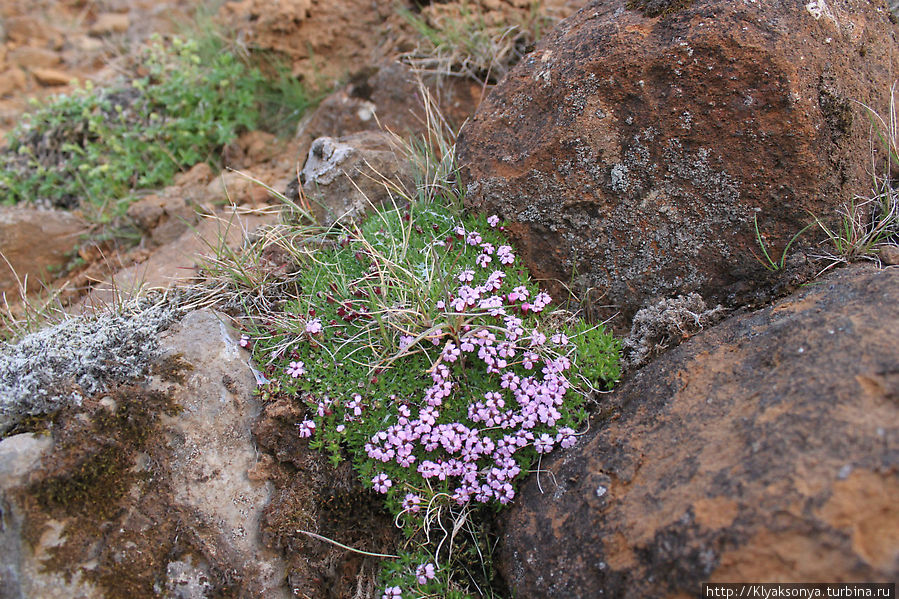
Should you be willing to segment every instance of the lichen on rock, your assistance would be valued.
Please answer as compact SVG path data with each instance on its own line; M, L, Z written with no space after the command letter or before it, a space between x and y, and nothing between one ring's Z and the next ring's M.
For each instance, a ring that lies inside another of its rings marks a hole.
M70 402L79 403L82 397L103 391L115 383L122 383L145 373L157 350L157 335L173 322L180 312L172 302L164 301L151 304L144 302L131 304L119 313L106 313L93 318L72 318L29 335L14 344L6 343L0 345L0 435L5 434L25 418L51 413Z

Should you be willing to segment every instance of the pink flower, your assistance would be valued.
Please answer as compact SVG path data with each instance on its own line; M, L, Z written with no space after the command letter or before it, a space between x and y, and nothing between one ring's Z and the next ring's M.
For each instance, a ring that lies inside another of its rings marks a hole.
M373 487L376 492L383 493L387 493L388 489L392 486L392 482L385 473L380 473L372 479Z
M242 335L239 341L239 346L244 348L248 348L250 344L250 339L248 335L244 334L245 335Z
M541 292L535 297L532 308L533 312L539 312L543 310L552 300L550 296L546 292Z
M566 335L560 332L552 336L551 340L554 344L563 346L567 345L569 341Z
M414 337L410 335L401 335L399 341L399 350L404 351L409 348L414 340Z
M381 599L402 599L402 592L401 588L397 586L391 587L386 587L382 595Z
M505 265L509 265L515 262L515 257L510 246L504 245L497 248L497 255L501 263Z
M447 342L442 353L442 356L444 360L451 363L456 361L460 356L461 352L454 343L450 341L451 342Z
M482 268L486 268L488 264L493 261L490 255L481 253L476 259L476 263Z
M285 373L294 378L298 377L305 373L305 364L301 361L291 361Z
M466 242L468 245L475 246L479 245L482 241L481 235L475 231L467 233Z
M316 318L307 322L305 328L306 333L313 335L321 333L323 329L322 324L320 318Z
M576 442L576 437L574 431L568 427L560 428L556 437L556 442L558 442L562 448L567 449L573 446Z
M494 246L488 242L485 242L480 244L483 253L488 255L492 255L494 252Z
M418 513L420 510L421 497L415 494L409 493L408 492L402 502L402 507L404 511L409 511L412 513Z
M551 451L554 443L554 439L547 434L543 433L534 443L535 450L539 453L547 453Z
M538 347L543 345L546 340L546 336L542 333L538 331L533 331L530 337L530 347Z
M479 288L475 289L467 285L463 285L458 291L459 299L463 300L466 305L473 306L480 296Z
M500 220L498 216L496 215L492 215L487 218L487 222L490 227L494 228L498 225Z
M419 584L423 585L427 583L427 581L435 578L435 568L434 564L430 563L426 563L418 566L416 570L416 577Z
M505 273L499 270L494 270L488 278L484 285L485 289L489 291L497 291L502 287L503 281L506 275Z
M314 434L316 426L313 420L304 420L299 426L299 436L302 438L309 438Z
M509 301L513 302L521 300L525 300L529 297L530 293L525 286L519 286L514 288L512 292L508 296Z
M459 274L458 279L460 283L469 283L473 281L474 275L474 271L470 269L466 269Z

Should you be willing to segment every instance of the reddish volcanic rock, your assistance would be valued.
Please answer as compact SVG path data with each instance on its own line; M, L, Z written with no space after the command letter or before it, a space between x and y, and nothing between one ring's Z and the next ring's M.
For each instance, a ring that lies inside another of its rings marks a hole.
M753 255L759 251L753 224L754 216L776 260L787 241L810 220L809 212L830 219L835 208L869 186L871 159L869 119L857 100L886 114L891 78L899 69L899 28L891 22L885 3L865 0L829 0L825 2L700 0L690 2L605 0L592 2L560 25L490 93L458 139L457 150L469 208L503 215L533 273L567 283L573 277L575 290L595 289L628 317L654 299L697 291L713 303L744 304L766 288L765 271Z
M595 423L575 448L543 461L539 482L534 476L525 484L505 520L500 552L500 569L517 597L696 597L703 581L829 582L895 580L899 574L899 358L899 270L844 269L769 308L731 318L703 332L650 363L610 396L609 418Z

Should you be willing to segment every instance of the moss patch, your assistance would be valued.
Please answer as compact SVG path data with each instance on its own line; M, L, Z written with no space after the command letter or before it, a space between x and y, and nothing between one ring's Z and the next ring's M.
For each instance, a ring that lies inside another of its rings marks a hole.
M26 511L24 535L29 543L36 546L51 519L63 523L62 543L50 549L42 567L63 575L68 581L78 572L83 579L99 587L107 599L160 597L166 590L168 564L179 559L202 565L209 597L241 596L242 580L211 553L204 531L209 529L194 512L176 504L163 469L168 454L159 421L162 414L175 415L180 409L167 394L138 385L124 385L108 393L86 399L81 408L68 407L61 410L51 425L57 448L45 460L29 486L17 490L17 501ZM181 379L190 366L177 357L154 365L152 370L166 380ZM88 562L97 564L90 569L81 569Z
M186 373L194 369L192 365L183 358L183 354L179 354L169 355L157 360L153 365L150 370L151 375L159 376L162 380L173 383L184 384L186 379Z
M137 473L133 471L135 454L143 449L160 413L176 413L177 409L164 394L134 386L124 386L109 394L86 403L87 410L76 415L72 409L58 417L59 423L67 420L70 424L57 424L54 431L59 439L59 448L51 457L42 480L32 485L29 491L50 515L61 518L74 514L94 520L106 520L114 514L123 496L137 479Z

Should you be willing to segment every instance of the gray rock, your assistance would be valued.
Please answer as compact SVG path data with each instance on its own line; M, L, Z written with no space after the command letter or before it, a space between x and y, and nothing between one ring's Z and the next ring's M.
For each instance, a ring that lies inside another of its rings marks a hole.
M53 445L52 439L48 436L25 433L8 437L0 441L0 488L7 488L20 484L25 478L27 474L37 466L41 458Z
M313 142L301 176L305 196L311 203L316 220L325 225L330 225L338 221L358 219L372 206L388 205L392 202L402 206L406 201L401 195L414 193L407 161L403 160L395 139L387 133L378 131L368 131L339 138L319 138ZM396 188L404 189L404 193L397 193Z
M160 338L161 351L170 356L178 355L194 367L182 384L173 388L172 399L184 410L177 415L163 417L163 430L170 455L167 468L175 501L194 510L214 529L220 554L242 573L245 586L259 596L276 598L289 596L283 585L284 566L279 557L264 548L260 533L260 518L272 492L271 483L250 481L246 473L257 462L257 454L250 427L261 411L253 395L256 383L245 352L240 349L234 332L215 312L197 311L190 314ZM170 385L160 380L154 385L160 389L169 389Z
M266 547L259 522L272 494L272 482L256 477L251 482L247 471L257 465L257 455L251 429L261 409L253 394L256 384L247 353L239 348L237 336L215 312L191 312L155 339L145 357L154 375L129 381L99 395L86 396L80 408L69 406L52 425L53 439L20 434L0 442L0 595L4 598L88 598L159 595L168 599L198 599L215 596L289 598L284 562L279 554ZM116 346L100 345L100 357Z

